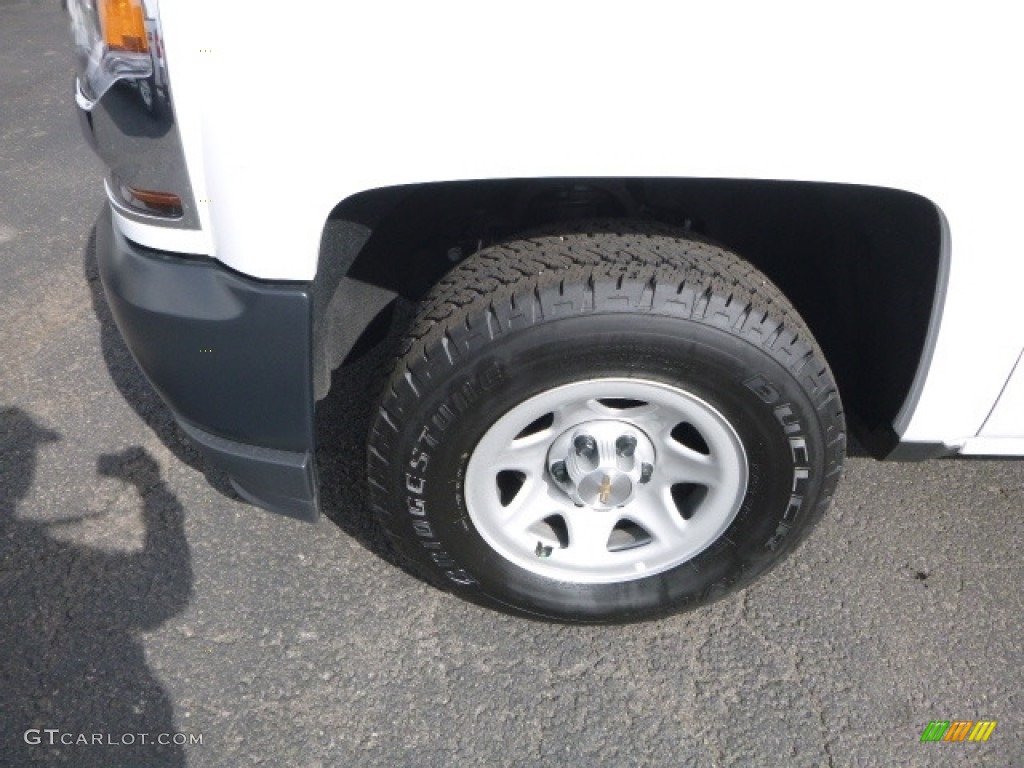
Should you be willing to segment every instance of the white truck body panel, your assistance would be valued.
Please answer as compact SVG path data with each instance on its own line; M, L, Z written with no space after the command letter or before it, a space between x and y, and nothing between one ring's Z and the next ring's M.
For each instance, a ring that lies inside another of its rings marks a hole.
M1024 348L1017 294L1024 281L1024 261L1015 227L1024 168L1022 112L1016 104L1024 55L1003 6L867 2L843 7L810 2L758 3L519 3L504 7L465 2L403 3L309 3L246 16L233 4L178 0L160 5L178 124L203 231L190 234L116 219L124 234L149 247L210 254L240 272L266 279L309 280L315 276L322 224L336 204L355 193L378 187L449 180L513 177L595 176L752 178L842 182L907 189L933 200L950 220L952 259L939 333L917 406L904 420L903 439L966 448L999 444L1024 454L1024 369L1006 384Z
M1021 435L1021 426L1024 422L1024 354L1015 367L1013 373L999 399L985 423L980 433L984 438L999 439L1019 439Z

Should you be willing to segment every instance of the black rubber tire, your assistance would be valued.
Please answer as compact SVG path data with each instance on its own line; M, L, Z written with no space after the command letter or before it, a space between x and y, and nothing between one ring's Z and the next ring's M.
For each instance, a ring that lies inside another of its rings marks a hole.
M422 576L473 601L513 613L562 621L605 622L647 619L699 606L755 580L793 548L823 514L835 490L845 453L845 426L840 400L829 368L804 323L776 287L749 264L724 249L662 226L601 225L582 233L540 236L486 248L454 268L423 302L382 395L369 435L368 466L372 504L398 553ZM477 533L462 496L462 482L473 447L496 419L530 396L573 380L606 377L640 377L669 383L702 398L727 418L745 445L749 468L745 499L726 533L693 559L659 574L612 584L577 584L554 581L518 567L495 552Z

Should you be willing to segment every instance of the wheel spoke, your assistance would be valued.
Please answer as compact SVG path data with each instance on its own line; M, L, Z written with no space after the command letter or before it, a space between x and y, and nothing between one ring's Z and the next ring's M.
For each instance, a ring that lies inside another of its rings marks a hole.
M569 402L559 406L554 410L555 418L553 427L554 431L558 432L574 425L603 418L607 418L614 413L624 413L624 411L616 411L601 404L594 398L588 398Z
M671 548L685 538L687 534L687 523L676 511L670 495L666 493L651 499L649 503L640 505L633 505L630 510L629 518L646 531L653 538L655 543L659 548L666 547Z
M518 470L530 474L544 471L549 441L543 433L512 441L508 446L494 457L494 470Z
M619 410L602 407L601 415L605 418L619 418L634 424L649 434L654 435L666 426L666 422L673 417L672 413L667 411L663 406L653 403L642 406Z
M712 487L716 486L721 482L722 468L712 457L704 455L686 447L677 445L670 441L664 441L655 472L655 480L661 485L671 485L681 483L690 483Z
M609 555L608 542L612 531L619 518L616 514L598 513L588 508L578 508L574 507L571 512L567 511L563 515L568 527L568 546L572 558L581 563L589 561L596 565L602 565Z
M543 477L534 474L527 477L522 488L505 510L504 527L512 535L520 535L533 525L554 514L561 514L566 505Z

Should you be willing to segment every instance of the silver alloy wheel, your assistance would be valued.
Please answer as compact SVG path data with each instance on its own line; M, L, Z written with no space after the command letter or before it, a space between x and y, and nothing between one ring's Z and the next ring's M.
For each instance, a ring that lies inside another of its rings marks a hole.
M598 584L626 581L656 574L690 560L717 540L734 520L747 491L748 467L745 450L735 430L713 406L684 390L658 382L639 379L612 378L579 381L543 392L510 409L489 428L473 451L466 471L465 494L468 513L480 535L502 556L533 573L566 582Z

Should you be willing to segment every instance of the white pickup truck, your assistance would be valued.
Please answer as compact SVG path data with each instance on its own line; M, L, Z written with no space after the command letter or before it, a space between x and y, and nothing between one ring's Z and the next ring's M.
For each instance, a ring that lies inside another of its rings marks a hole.
M258 10L200 0L69 0L77 59L76 99L87 137L108 166L109 212L98 224L97 255L109 305L135 358L191 439L249 501L306 520L319 514L313 415L336 370L387 321L399 297L419 305L391 373L381 381L367 449L371 503L399 553L428 579L477 602L522 615L581 622L637 620L697 606L749 583L792 549L824 513L841 474L848 428L877 459L1024 454L1024 324L1020 319L1024 266L1017 232L1024 126L1017 103L1024 60L1016 29L985 4L657 3L309 3Z

